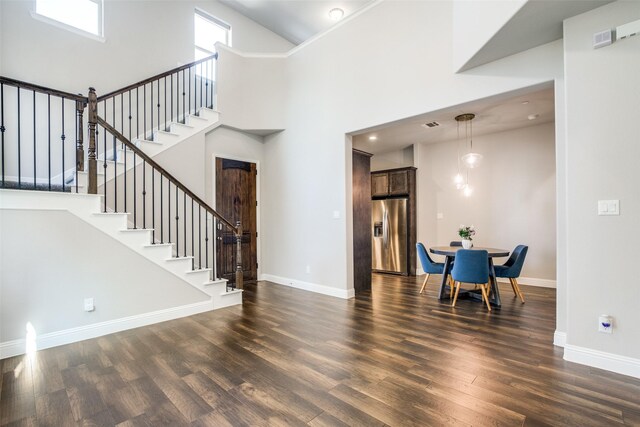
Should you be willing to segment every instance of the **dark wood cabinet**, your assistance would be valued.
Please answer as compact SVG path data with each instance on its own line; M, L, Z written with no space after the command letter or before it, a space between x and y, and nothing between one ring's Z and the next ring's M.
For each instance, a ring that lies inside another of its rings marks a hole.
M372 206L371 199L372 185L370 167L370 162L371 154L354 149L352 156L352 190L353 212L353 237L354 289L356 294L362 292L371 290L372 246L372 229L371 214Z
M411 191L411 174L415 174L415 170L404 168L403 169L383 171L376 171L371 174L371 196L374 197L409 195Z
M405 197L408 199L407 212L407 223L408 237L407 241L408 265L408 274L412 276L416 274L416 264L417 214L416 184L416 167L401 168L371 172L371 199L380 199ZM354 223L354 235L355 233L355 221Z
M410 191L409 176L410 171L406 170L399 171L392 171L388 173L389 177L388 182L389 180L389 195L409 195Z

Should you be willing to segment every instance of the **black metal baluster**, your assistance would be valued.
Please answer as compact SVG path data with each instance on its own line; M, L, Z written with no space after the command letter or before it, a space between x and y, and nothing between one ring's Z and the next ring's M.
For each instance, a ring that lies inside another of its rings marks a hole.
M143 176L143 189L142 193L143 197L143 229L146 229L146 193L147 195L146 188L146 160L143 159L143 166L142 170Z
M209 81L209 62L211 61L206 61L206 71L205 90L205 106L208 107L209 105L209 87L208 89Z
M123 212L127 214L127 159L126 146L122 143L120 143L120 148L123 152L123 160L124 164L123 175L123 191L124 195L123 206ZM125 135L124 134L124 105L123 103L124 93L120 95L121 99L121 117L122 127L121 134ZM117 161L117 156L116 154L114 161Z
M184 239L183 246L183 253L186 258L187 255L187 240L186 235L187 237L186 209L186 193L183 192L183 241Z
M117 159L116 142L116 138L113 134L113 139L112 146L113 144L112 153L114 168L114 212L118 212L117 206L118 202L117 195ZM115 129L116 120L115 111L116 106L115 105L115 96L112 99L112 116Z
M193 104L194 108L193 113L195 115L197 115L197 79L196 81L197 74L195 68L198 65L196 65L192 67L194 70L194 82L193 80L194 86L194 95Z
M18 122L17 131L18 165L18 187L21 188L21 124L20 126L21 118L20 95L20 87L17 87L17 100L18 112L17 116Z
M136 87L136 137L138 138L140 137L139 128L139 87Z
M168 179L168 198L167 196L168 202L168 222L167 220L168 228L168 243L171 243L171 190L170 192L171 187L171 183Z
M128 95L128 119L129 137L129 141L132 141L132 121L131 123L132 118L132 114L131 105L132 104L131 97L131 90L129 90Z
M153 135L153 110L153 84L151 81L150 86L151 91L150 110L150 116L151 124L150 131L151 129L151 134L149 139L152 141L154 140ZM146 133L146 127L145 129L145 135Z
M201 206L198 202L198 211L199 227L198 231L199 239L198 237L199 247L199 269L202 269L201 254L202 256L202 245L201 230L202 232L201 223Z
M158 78L157 83L157 92L158 96L157 111L158 127L158 131L160 131L160 109L161 105L160 100L161 99L160 94L160 81Z
M218 250L217 245L220 245L220 240L218 236L218 233L220 229L220 226L218 218L214 217L213 222L214 227L212 233L212 266L214 271L213 276L214 280L218 280L217 268L218 268L216 256L217 250Z
M164 127L165 131L168 131L167 124L167 91L166 76L163 78L164 82L164 115L165 123Z
M206 268L210 267L209 266L208 259L208 243L209 239L208 230L208 211L205 210L205 260Z
M37 146L36 140L37 138L36 133L37 135L36 126L36 93L33 89L33 166L34 178L33 176L34 190L37 189L37 166L36 162ZM64 180L64 170L63 172L63 182Z
M48 138L47 136L48 144L48 188L50 192L51 190L51 134L51 113L50 98L50 94L47 94L47 98L48 126Z
M182 90L183 110L183 124L186 124L186 107L185 103L186 99L185 98L186 94L185 83L185 70L182 70L182 75L183 79Z
M137 170L136 163L136 153L134 150L133 155L133 209L133 219L134 229L137 229L137 218L136 214L137 200L137 193L136 188L137 190L136 179Z
M75 154L75 167L73 172L74 174L75 188L77 194L78 192L78 163L79 165L78 158L78 149L74 150ZM75 115L74 113L75 121L75 127L74 125L75 133L75 141L78 141L78 116L77 111ZM65 178L63 174L63 176L63 181Z
M153 233L152 231L153 237L152 235L153 244L155 244L155 211L156 213L155 206L155 170L151 164L152 170L152 206L151 210L152 214L152 225Z
M202 100L203 102L203 81L204 79L202 70L203 66L203 62L199 64L200 68L200 105L201 109L203 105Z
M146 138L146 83L143 87L143 138L141 139L145 140ZM138 132L138 136L140 135Z
M179 204L179 193L177 185L176 184L175 199L175 211L176 209L175 217L176 225L175 223L176 237L175 241L176 245L176 257L179 257Z
M120 94L119 96L121 100L121 118L120 116L121 122L121 127L120 132L123 136L124 134L124 94ZM115 122L114 124L114 128L116 128Z
M103 170L104 192L104 212L107 213L107 153L107 140L106 142L107 134L106 129L103 128ZM104 105L105 113L106 117L106 100Z
M0 134L1 144L2 164L1 162L2 170L2 187L6 186L5 185L5 138L4 115L4 84L0 82Z
M163 176L161 172L160 174L160 242L164 244L163 225Z
M61 100L62 118L62 133L61 137L62 153L62 190L64 193L65 189L65 181L64 176L65 166L65 147L64 143L66 138L65 133L65 128L64 107L64 103L65 99L63 96Z
M191 251L192 259L192 269L195 270L195 252L194 247L195 249L194 240L194 201L192 197L191 200L191 213L192 233L192 241L191 239L192 247L192 253Z
M173 87L173 74L171 74L170 77L170 115L169 130L174 117L173 112L173 94L174 96Z
M188 83L189 96L188 101L189 111L189 115L191 112L191 67L189 67L189 75Z

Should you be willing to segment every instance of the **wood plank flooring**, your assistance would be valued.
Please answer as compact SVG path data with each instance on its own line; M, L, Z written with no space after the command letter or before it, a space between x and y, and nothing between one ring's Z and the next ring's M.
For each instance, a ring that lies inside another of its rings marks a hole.
M489 314L483 304L460 299L455 310L436 299L438 276L432 276L424 294L418 295L422 279L374 275L372 292L347 301L262 282L246 287L243 307L233 307L37 352L36 358L18 357L0 360L0 425L23 426L159 426L267 426L444 426L607 426L640 425L640 380L563 361L562 349L552 346L555 316L555 290L522 286L527 303L522 305L514 296L509 285L501 285L503 307Z

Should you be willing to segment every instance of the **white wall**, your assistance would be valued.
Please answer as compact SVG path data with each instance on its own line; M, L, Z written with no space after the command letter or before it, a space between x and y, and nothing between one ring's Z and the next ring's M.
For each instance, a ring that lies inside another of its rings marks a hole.
M597 50L592 49L592 36L596 32L640 19L640 1L619 1L567 20L564 29L568 157L568 174L567 220L568 234L567 345L564 357L612 370L609 354L616 354L618 371L640 377L640 346L637 267L639 250L635 243L640 213L640 197L638 192L640 147L638 139L638 101L640 97L640 37L636 36ZM621 216L597 216L597 200L619 199ZM596 332L599 314L615 316L613 334L607 335Z
M414 166L414 150L413 145L405 148L406 149L397 150L385 153L376 154L371 157L371 170L374 171L397 168Z
M429 246L447 244L453 240L459 240L457 233L460 224L473 225L477 228L474 245L510 249L521 243L530 246L522 274L522 283L527 284L527 278L544 280L528 282L555 285L556 274L555 179L555 151L554 122L519 129L474 137L474 150L484 155L482 166L470 171L469 182L474 189L472 196L467 198L453 185L453 178L457 171L457 154L456 141L448 141L434 144L421 144L416 165L418 169L418 240ZM443 215L443 219L437 219L438 212Z
M452 74L451 67L452 6L450 2L383 2L312 43L296 50L286 61L285 131L266 138L262 221L265 225L262 244L270 249L263 257L263 272L294 283L304 281L304 287L325 290L329 288L347 292L352 289L348 252L352 243L347 213L350 209L350 146L345 148L345 133L467 102L476 99L550 81L562 74L562 44L556 42L483 66L460 75ZM230 70L219 85L240 84ZM261 117L244 117L247 128ZM220 101L221 112L227 119L227 110ZM250 102L264 103L262 98ZM217 66L226 67L222 60ZM340 218L334 218L335 210Z
M193 9L198 7L232 25L233 47L260 52L282 52L294 47L291 43L240 14L216 1L124 1L106 0L104 7L104 26L105 42L97 41L53 26L35 19L30 15L34 1L2 0L0 4L1 9L0 36L2 47L0 59L3 75L75 93L86 93L88 87L92 85L97 89L98 95L111 91L194 60Z
M196 289L77 217L67 211L37 210L15 210L1 209L0 214L0 321L0 343L25 338L25 324L30 321L39 335L90 325L209 300L209 296ZM83 300L88 297L94 297L96 310L92 312L83 312Z
M496 1L490 0L453 0L453 41L452 45L453 55L453 71L459 70L514 16L528 0L500 0Z

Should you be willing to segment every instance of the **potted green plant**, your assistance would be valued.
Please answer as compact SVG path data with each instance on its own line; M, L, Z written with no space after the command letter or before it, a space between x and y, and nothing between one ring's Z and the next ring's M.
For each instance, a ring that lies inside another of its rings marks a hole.
M472 241L472 237L475 235L476 231L473 225L469 226L461 225L458 231L458 233L462 240L462 245L464 249L470 249L473 245Z

